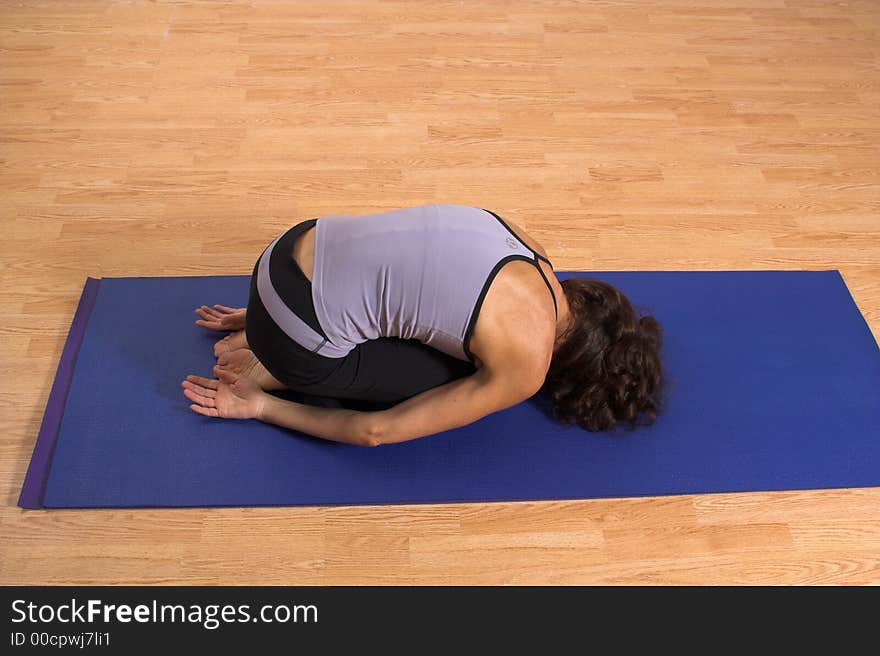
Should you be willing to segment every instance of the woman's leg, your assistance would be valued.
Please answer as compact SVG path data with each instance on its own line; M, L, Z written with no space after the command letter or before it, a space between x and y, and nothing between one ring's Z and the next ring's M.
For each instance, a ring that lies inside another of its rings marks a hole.
M295 390L302 390L325 379L336 367L337 361L313 353L296 343L281 330L268 313L258 294L255 274L252 278L250 294L246 317L246 339L251 352L272 377L290 389Z
M442 385L475 372L475 368L470 362L462 361L412 339L380 338L362 343L340 362L338 368L326 379L304 390L313 395L343 399L343 405L360 409L376 409L393 405L425 391Z
M337 368L339 360L320 356L303 347L286 334L276 323L263 303L258 288L258 272L262 256L256 261L251 278L244 338L251 352L272 377L291 390L304 390L323 380ZM298 224L289 230L279 241L275 252L271 253L269 265L272 285L291 310L316 332L322 332L313 307L310 282L299 269L291 255L295 239L317 221L313 219Z

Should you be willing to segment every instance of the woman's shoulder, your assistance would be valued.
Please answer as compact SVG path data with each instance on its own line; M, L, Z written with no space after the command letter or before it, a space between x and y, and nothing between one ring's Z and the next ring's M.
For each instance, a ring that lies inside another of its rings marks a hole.
M555 340L556 326L554 307L545 284L536 271L534 265L528 262L514 261L507 264L494 280L477 320L468 350L481 361L482 366L521 375L539 376L542 380L549 366Z
M521 241L538 253L544 257L549 259L545 250L537 240L526 232L523 228L516 223L506 218L505 217L505 222Z

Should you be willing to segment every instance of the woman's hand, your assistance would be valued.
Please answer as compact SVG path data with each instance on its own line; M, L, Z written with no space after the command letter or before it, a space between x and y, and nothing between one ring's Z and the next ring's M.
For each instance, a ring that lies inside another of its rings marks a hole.
M220 305L214 305L214 309L204 305L194 311L202 318L200 320L196 320L195 324L211 330L220 331L237 331L245 328L246 308L242 308L236 309Z
M265 405L268 395L261 390L257 383L244 376L236 377L232 372L218 371L220 380L204 378L200 376L190 375L182 383L184 395L194 403L189 406L196 413L211 417L243 419L259 418Z

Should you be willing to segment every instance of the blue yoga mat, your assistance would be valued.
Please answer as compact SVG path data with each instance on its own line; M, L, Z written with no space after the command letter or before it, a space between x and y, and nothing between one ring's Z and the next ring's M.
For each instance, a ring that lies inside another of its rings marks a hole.
M663 355L670 386L668 407L654 426L596 434L552 421L540 396L462 428L400 444L366 448L332 443L258 422L204 418L191 412L179 386L186 373L210 374L214 361L211 345L220 337L195 326L193 308L203 304L246 305L248 276L88 279L62 358L19 503L25 508L377 504L538 500L874 486L880 485L880 351L838 271L560 272L559 279L586 274L618 286L637 306L654 314L666 331Z

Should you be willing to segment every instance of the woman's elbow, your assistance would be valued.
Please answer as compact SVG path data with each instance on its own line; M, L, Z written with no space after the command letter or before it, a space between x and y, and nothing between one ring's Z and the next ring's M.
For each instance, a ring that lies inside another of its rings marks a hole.
M360 446L371 447L376 447L380 446L384 443L380 437L371 435L367 435L361 442Z
M386 432L384 423L378 412L369 412L364 414L365 419L358 441L360 446L371 447L376 447L385 443Z
M359 442L361 446L374 447L410 440L425 435L425 433L418 434L408 431L387 411L377 411L375 412L365 413Z

